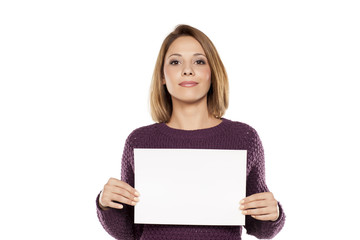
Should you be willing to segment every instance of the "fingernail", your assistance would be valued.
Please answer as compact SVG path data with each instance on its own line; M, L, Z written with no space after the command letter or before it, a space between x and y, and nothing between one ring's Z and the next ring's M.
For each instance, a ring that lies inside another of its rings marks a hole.
M244 203L246 201L242 200L241 201L240 203Z
M244 207L244 205L242 205L241 204L240 209L243 209Z
M136 197L137 196L139 196L141 195L137 192L135 192Z
M134 200L135 201L139 201L139 198L135 197Z
M136 205L136 202L133 202L130 204L135 205Z

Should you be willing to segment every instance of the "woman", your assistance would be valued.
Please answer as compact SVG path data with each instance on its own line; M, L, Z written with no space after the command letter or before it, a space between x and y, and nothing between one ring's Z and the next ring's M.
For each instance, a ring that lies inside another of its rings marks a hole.
M285 221L285 215L281 206L276 200L265 184L264 161L264 155L261 142L256 130L244 123L229 120L222 117L228 106L228 81L226 72L221 60L214 46L208 37L197 29L187 25L178 25L175 30L166 37L161 47L156 64L152 79L150 100L152 119L157 123L136 129L127 137L122 158L121 180L110 178L96 200L99 220L108 233L117 239L241 239L242 226L201 226L134 224L134 207L141 197L134 187L134 148L187 148L210 149L247 149L247 175L246 198L239 200L239 211L246 215L246 232L259 238L273 238L282 228ZM214 196L218 193L220 189L214 189Z

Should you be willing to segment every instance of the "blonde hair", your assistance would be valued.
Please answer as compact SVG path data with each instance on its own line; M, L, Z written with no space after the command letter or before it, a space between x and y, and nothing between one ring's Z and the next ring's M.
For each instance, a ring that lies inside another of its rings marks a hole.
M224 66L215 47L209 38L204 33L197 29L188 25L177 25L173 32L170 33L164 40L160 49L153 74L150 90L150 107L152 119L156 122L169 122L172 112L172 101L170 93L167 90L166 85L162 85L162 79L164 79L164 58L169 48L173 41L182 36L190 36L196 39L202 47L208 60L211 71L211 85L207 95L207 104L208 112L217 118L221 118L225 113L225 112L228 107L228 103L229 87L227 74Z

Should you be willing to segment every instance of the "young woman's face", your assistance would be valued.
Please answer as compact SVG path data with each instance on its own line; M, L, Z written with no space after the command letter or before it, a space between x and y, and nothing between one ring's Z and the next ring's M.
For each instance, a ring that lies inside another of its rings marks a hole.
M204 99L206 99L211 83L211 70L203 49L200 44L195 38L188 36L183 36L176 39L170 46L165 56L164 63L164 75L163 84L166 84L167 89L172 97L172 102L177 101L189 103L194 103Z

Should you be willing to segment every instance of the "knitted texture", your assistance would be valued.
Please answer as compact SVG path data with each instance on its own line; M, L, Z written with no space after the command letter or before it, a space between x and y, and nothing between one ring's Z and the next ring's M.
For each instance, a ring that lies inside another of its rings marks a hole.
M194 130L183 130L171 128L164 123L156 123L136 129L130 134L126 140L122 157L121 180L134 187L134 148L182 148L205 149L238 149L247 150L247 173L246 196L262 192L270 192L265 182L265 171L264 152L261 141L255 129L247 124L222 118L222 122L216 126L210 128ZM126 240L182 240L186 239L203 240L241 240L242 226L216 226L194 225L168 225L146 224L134 224L134 206L123 204L124 208L119 210L111 208L107 210L102 210L99 205L99 194L96 200L98 218L106 231L112 236L117 239ZM285 215L281 205L278 201L280 216L276 221L263 221L257 220L249 216L245 216L245 228L248 234L252 235L260 239L269 239L274 237L283 227L285 220ZM222 189L214 189L215 196ZM208 210L210 215L211 209Z

